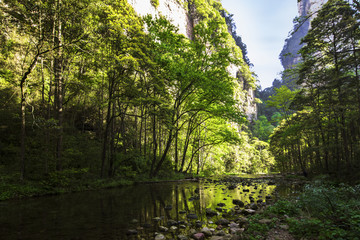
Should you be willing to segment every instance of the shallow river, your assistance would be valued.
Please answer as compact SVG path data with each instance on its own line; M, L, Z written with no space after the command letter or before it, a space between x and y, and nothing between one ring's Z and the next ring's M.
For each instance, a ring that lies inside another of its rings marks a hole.
M108 240L117 239L136 239L126 234L129 229L136 229L141 232L144 239L153 239L153 233L159 225L167 226L170 219L184 225L192 222L195 226L196 222L206 224L216 221L225 212L234 207L232 199L239 199L246 204L253 200L266 202L266 197L275 199L279 196L286 196L295 192L294 185L288 184L275 184L265 179L243 179L233 184L203 180L196 182L180 182L149 184L138 184L133 186L107 190L77 193L13 201L0 202L0 239L34 239L38 240L47 239L57 240L72 239L81 240L104 239ZM208 218L204 212L207 207L219 212L219 216ZM179 227L175 235L186 230ZM226 205L219 209L218 203ZM192 219L195 215L196 219Z

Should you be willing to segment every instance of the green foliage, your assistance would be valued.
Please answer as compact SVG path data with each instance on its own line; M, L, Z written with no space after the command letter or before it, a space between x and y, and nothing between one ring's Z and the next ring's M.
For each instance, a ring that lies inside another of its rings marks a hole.
M159 0L151 0L151 3L156 9L159 5Z
M47 180L43 181L44 185L54 187L59 187L64 188L69 187L74 184L77 184L78 181L84 178L84 174L85 175L88 173L89 169L67 169L60 172L53 172L49 173Z
M269 138L273 131L275 127L268 121L266 117L262 115L263 116L259 116L257 120L255 122L253 128L253 132L254 136L265 142L269 140Z
M281 201L277 201L274 205L270 206L267 210L268 213L277 214L275 215L283 216L288 215L286 216L293 217L298 216L298 215L300 212L299 208L293 202L284 200L279 200Z
M178 33L178 29L164 18L139 17L127 0L62 0L60 5L55 1L15 1L5 0L0 3L0 163L7 176L22 169L25 179L44 183L39 188L48 192L67 191L87 189L85 182L90 182L89 188L118 185L119 179L132 179L149 174L165 177L174 177L174 169L189 174L204 174L223 173L225 169L223 160L230 154L234 154L226 170L243 170L259 171L269 166L267 146L246 136L242 130L247 122L244 112L247 93L254 85L255 80L238 45L244 48L228 31L228 25L220 13L224 11L220 1L196 0L189 6L198 20L191 40ZM101 177L109 176L117 179L115 183L90 181L101 172ZM231 65L239 69L236 78L232 77L227 70ZM245 159L238 149L247 147ZM23 145L19 141L21 126L25 126L22 133ZM160 5L158 0L152 0L151 4L156 8ZM20 103L25 106L19 116ZM79 173L80 169L87 169L86 173ZM186 5L187 1L176 1Z
M273 107L275 107L282 115L286 120L291 114L290 104L291 104L293 99L294 99L296 92L292 91L286 86L282 86L279 88L275 89L275 95L269 97L270 99L266 102L268 106Z
M324 183L319 181L309 185L307 185L303 193L300 195L296 204L289 202L284 205L286 210L280 213L284 213L292 217L287 220L290 227L290 231L298 237L302 237L322 239L356 239L360 231L360 211L359 198L360 200L359 186L349 186L342 184L336 186L330 183ZM302 216L298 217L299 209L302 213ZM289 209L293 209L297 211L289 211Z

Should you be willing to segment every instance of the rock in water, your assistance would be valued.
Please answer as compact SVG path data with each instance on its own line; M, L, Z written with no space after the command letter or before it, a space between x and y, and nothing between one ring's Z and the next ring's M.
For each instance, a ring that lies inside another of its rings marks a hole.
M137 235L138 233L138 231L134 229L130 229L125 233L128 235Z
M217 225L228 226L230 222L229 221L229 220L222 218L224 219L220 219L217 221L216 222Z
M233 199L232 203L233 201L233 205L234 204L240 207L244 207L245 203L244 205L244 201L243 203L242 201L237 199Z
M155 240L165 240L166 238L164 235L160 234L159 234L155 236Z
M207 208L206 210L205 208L206 215L212 217L212 216L216 216L219 214L217 212L209 208Z
M193 238L196 240L204 240L205 238L205 237L204 233L197 233L193 235Z
M212 230L206 227L205 227L200 231L203 233L208 237L213 235L212 231L210 231Z
M159 231L163 232L167 232L168 230L169 229L163 226L159 226Z
M189 219L198 219L198 216L195 214L188 214L187 217Z
M188 238L184 235L178 235L177 238L179 240L188 240Z

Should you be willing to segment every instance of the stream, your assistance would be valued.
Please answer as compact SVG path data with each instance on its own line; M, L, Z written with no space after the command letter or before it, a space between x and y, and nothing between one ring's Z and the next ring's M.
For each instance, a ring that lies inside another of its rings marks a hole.
M42 197L23 200L16 200L0 202L0 239L33 239L40 240L44 239L61 240L67 239L80 240L104 239L108 240L123 239L154 239L154 232L159 230L159 226L165 226L170 229L171 224L178 226L167 233L169 238L186 232L190 227L195 228L204 225L211 225L218 219L226 215L234 206L233 199L242 201L245 205L255 203L262 206L281 197L286 197L297 193L300 185L289 182L251 176L242 176L223 181L208 179L202 179L198 181L189 181L143 184L120 188ZM205 209L211 209L218 214L214 216L207 215ZM135 230L137 235L131 235Z

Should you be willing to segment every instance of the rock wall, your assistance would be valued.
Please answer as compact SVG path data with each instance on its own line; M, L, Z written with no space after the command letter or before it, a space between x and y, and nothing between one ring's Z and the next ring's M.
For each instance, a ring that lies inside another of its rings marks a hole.
M316 11L320 9L328 0L302 0L298 2L298 13L300 18L306 19L307 15L309 17L306 21L300 24L296 24L294 27L294 32L291 37L285 40L285 44L283 49L280 55L280 59L284 69L289 69L300 61L300 56L298 53L302 46L300 44L301 40L307 33L311 26L311 20L316 17Z
M175 26L179 28L179 33L183 34L189 38L193 37L192 36L192 23L188 13L187 7L184 7L188 4L183 2L185 0L159 0L159 6L156 8L152 5L150 0L127 0L133 7L136 12L141 16L145 16L149 14L153 16L158 16L160 15L165 17Z

